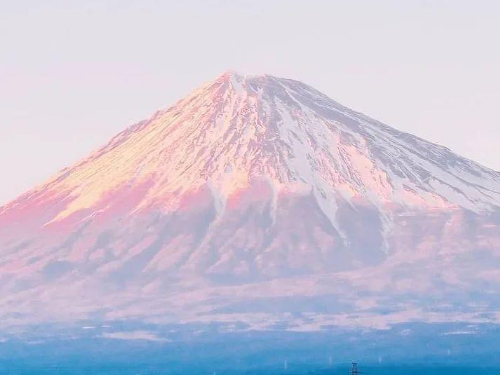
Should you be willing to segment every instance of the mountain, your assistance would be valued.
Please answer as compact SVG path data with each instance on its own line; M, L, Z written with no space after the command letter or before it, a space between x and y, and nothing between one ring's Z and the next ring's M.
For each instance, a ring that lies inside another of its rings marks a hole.
M0 326L4 328L34 324L129 320L160 323L220 323L253 329L319 330L334 326L382 328L402 322L499 322L500 310L500 173L457 155L446 148L402 132L345 107L302 82L265 75L246 76L228 72L195 90L172 106L123 131L102 148L0 209Z

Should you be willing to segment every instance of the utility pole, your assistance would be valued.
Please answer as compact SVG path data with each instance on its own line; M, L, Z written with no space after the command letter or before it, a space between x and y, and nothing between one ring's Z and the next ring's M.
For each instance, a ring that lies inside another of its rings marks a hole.
M362 373L358 370L357 364L356 362L352 362L352 366L351 370L350 375L357 375Z

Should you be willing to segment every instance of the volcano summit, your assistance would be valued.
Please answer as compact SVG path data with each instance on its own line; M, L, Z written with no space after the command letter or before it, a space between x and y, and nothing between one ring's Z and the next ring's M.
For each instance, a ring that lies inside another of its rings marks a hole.
M159 323L210 322L238 323L249 329L267 329L278 325L287 329L316 330L334 326L356 326L382 328L401 322L498 322L500 318L500 174L437 145L399 131L341 105L304 83L267 75L244 76L228 72L197 89L172 106L125 130L96 152L0 209L0 320L3 327L55 322L134 320Z

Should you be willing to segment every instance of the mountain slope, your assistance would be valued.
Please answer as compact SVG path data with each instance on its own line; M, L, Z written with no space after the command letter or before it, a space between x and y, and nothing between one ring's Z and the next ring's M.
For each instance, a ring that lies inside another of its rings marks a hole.
M0 209L0 310L16 321L82 319L98 313L108 319L151 316L173 319L222 319L251 321L249 310L258 317L264 312L275 319L279 311L318 315L318 297L331 320L346 312L370 311L370 322L384 304L394 305L395 313L401 309L440 308L435 301L451 294L460 299L472 292L488 301L488 312L494 315L496 310L481 285L492 281L492 294L496 296L498 253L500 249L500 174L457 155L447 149L389 127L341 105L301 82L269 76L242 76L230 71L206 84L172 106L125 130L96 152ZM349 308L338 303L354 291L358 293ZM391 299L403 292L406 298L399 307ZM285 297L303 301L297 304L285 301Z

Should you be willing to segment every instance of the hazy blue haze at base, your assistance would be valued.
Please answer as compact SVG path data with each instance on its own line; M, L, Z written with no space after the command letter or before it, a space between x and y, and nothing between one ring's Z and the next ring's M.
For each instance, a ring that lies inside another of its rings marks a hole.
M91 365L79 367L73 367L69 365L61 367L33 367L28 365L16 365L4 367L0 367L2 374L17 375L130 375L145 375L204 374L211 375L214 373L209 369L205 368L191 369L184 371L180 369L173 370L165 369L164 366L150 366L142 364L128 365ZM455 366L423 365L417 365L401 366L366 366L361 368L364 375L391 375L395 374L408 375L452 375L487 374L500 374L500 368L496 367L477 367ZM347 375L350 368L346 365L325 369L312 369L305 366L295 366L291 365L288 370L280 369L228 370L217 373L219 375L237 375L241 374L252 375L299 375L303 374L314 375Z
M497 326L489 324L474 325L475 334L445 334L449 332L462 332L470 326L462 323L450 324L412 324L398 325L386 330L375 330L333 329L323 332L289 332L285 331L247 332L224 332L224 326L218 325L155 326L128 322L118 322L102 328L96 328L94 334L86 331L82 334L81 326L67 327L33 327L30 332L14 335L7 341L0 344L0 374L23 375L188 375L197 374L220 375L255 374L272 375L301 374L324 375L348 374L348 363L353 360L358 362L364 375L406 374L410 375L437 374L445 375L460 374L500 374L500 332ZM140 330L154 332L159 339L164 338L171 341L157 342L141 340L117 340L102 338L103 330L121 332ZM289 368L284 372L285 360ZM331 355L333 367L328 364Z

